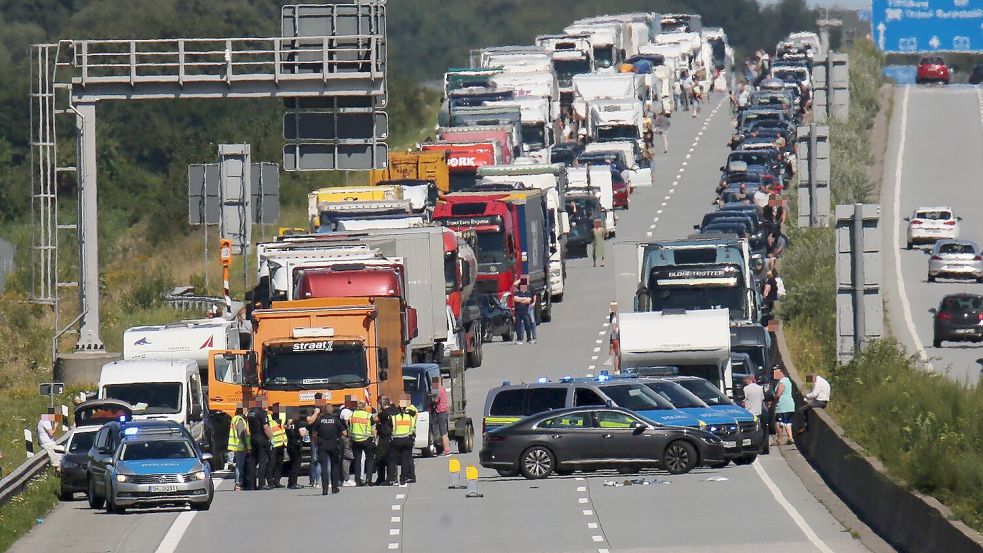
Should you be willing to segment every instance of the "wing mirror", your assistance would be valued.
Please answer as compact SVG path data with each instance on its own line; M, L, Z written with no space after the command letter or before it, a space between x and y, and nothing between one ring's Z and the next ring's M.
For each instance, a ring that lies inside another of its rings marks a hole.
M937 308L936 308L933 307L928 309L928 312L933 314L937 314L938 312Z
M910 217L904 217L903 221L910 222Z
M633 430L633 434L636 435L640 435L644 433L646 429L645 425L641 423L635 423Z

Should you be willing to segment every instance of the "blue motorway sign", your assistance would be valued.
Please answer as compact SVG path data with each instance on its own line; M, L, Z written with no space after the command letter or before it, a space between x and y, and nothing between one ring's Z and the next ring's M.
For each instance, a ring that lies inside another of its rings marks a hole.
M872 0L871 21L873 39L883 52L905 53L926 52L983 52L983 0Z

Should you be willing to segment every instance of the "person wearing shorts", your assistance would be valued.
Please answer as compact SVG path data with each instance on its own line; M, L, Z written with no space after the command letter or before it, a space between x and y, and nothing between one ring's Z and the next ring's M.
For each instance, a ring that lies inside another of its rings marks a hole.
M447 456L451 455L450 451L449 434L449 398L441 377L434 378L434 383L437 390L436 400L433 404L433 408L437 427L437 433L440 435L442 443L442 455Z
M793 441L792 422L795 409L791 381L781 366L776 366L774 370L774 379L779 380L774 392L777 399L776 408L776 435L777 441L776 445L791 444ZM783 436L787 439L783 443Z

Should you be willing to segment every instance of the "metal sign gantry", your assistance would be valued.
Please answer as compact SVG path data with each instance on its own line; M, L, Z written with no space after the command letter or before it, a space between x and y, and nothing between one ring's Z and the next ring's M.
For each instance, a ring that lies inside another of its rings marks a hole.
M836 307L837 349L838 358L841 363L847 363L870 341L883 336L883 307L880 286L882 274L882 265L880 255L880 204L856 204L850 205L837 205L835 210L836 226L836 253L835 268L837 284Z

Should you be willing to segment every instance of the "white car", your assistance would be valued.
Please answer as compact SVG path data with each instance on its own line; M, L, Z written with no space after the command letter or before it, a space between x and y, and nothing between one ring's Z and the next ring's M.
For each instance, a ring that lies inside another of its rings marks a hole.
M934 207L920 207L915 210L911 217L905 219L908 223L907 232L907 249L912 249L915 243L933 243L940 239L957 239L959 234L959 222L960 218L955 216L951 207L942 206Z

